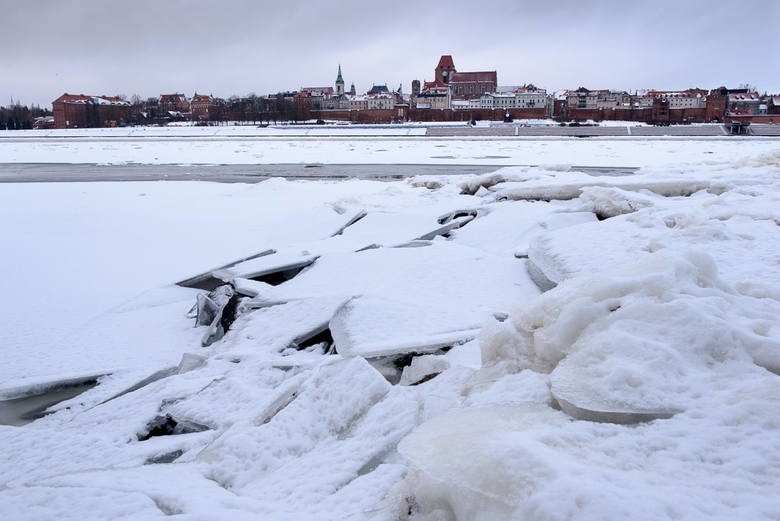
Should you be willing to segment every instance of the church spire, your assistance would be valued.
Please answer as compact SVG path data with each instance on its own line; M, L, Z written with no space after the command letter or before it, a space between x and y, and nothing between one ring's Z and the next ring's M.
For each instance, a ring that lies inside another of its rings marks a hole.
M338 69L338 73L337 78L335 83L336 89L336 96L340 96L344 95L344 81L342 76L341 67L339 63Z

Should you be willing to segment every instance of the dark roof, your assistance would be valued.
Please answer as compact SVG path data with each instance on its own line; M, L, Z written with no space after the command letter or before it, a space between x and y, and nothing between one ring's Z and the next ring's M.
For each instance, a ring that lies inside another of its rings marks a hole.
M127 101L115 96L99 96L79 94L77 95L65 93L52 102L55 103L87 104L117 105L130 105Z
M179 93L175 93L173 94L161 94L159 98L161 102L166 103L170 103L179 101L186 102L187 100L186 95Z
M449 80L450 83L467 82L488 82L497 83L497 75L496 71L482 71L478 72L453 72Z
M376 94L389 93L389 91L386 85L373 85L370 91L368 91L368 94Z
M424 81L423 87L425 88L440 87L444 87L448 86L444 83L437 80L435 80L430 82Z

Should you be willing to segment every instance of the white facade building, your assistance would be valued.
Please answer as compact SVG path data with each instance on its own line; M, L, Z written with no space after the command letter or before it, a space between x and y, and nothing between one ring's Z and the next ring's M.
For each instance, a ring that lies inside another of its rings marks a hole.
M467 104L453 104L453 109L512 109L516 108L529 109L546 109L548 104L548 98L546 90L533 88L520 87L512 91L506 91L494 93L485 93L479 98L469 99Z

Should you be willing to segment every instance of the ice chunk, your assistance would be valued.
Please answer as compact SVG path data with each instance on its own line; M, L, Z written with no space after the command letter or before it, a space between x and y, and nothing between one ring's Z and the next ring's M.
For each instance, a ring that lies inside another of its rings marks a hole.
M414 358L409 366L405 367L401 376L400 385L415 385L424 382L449 368L449 361L444 356L425 355Z
M574 206L564 206L558 203L519 201L507 201L490 205L482 211L482 215L467 226L452 232L452 239L457 243L479 248L500 255L513 254L526 255L530 241L536 236L560 228L595 221L595 216L592 212L572 211Z
M265 282L272 285L277 285L293 278L305 268L314 263L318 256L314 255L291 251L243 262L232 267L228 270L233 276L248 279Z
M201 289L209 291L226 282L222 279L214 276L212 272L221 272L240 263L275 253L274 249L268 249L260 252L226 264L190 278L175 283L180 286Z
M145 441L155 437L162 436L186 434L200 432L210 429L207 426L184 420L176 420L170 415L164 416L157 416L148 423L144 432L137 434L138 441Z
M37 389L33 388L10 390L5 391L6 396L17 396L15 398L0 400L0 425L9 425L20 426L31 422L44 416L49 413L49 409L55 405L75 397L91 389L97 385L99 376L89 376L89 377L61 380L44 384Z
M634 212L640 209L653 206L659 198L657 195L651 193L647 194L635 191L629 191L615 187L588 187L582 189L579 198L592 212L598 216L600 220L615 216Z
M207 300L219 307L213 315L213 318L202 338L201 345L206 347L221 339L238 316L238 304L240 297L230 285L224 285L217 288L210 293Z
M376 297L365 296L353 299L341 306L329 323L338 352L345 356L357 356L371 358L411 352L420 353L428 353L468 341L476 337L480 329L457 329L459 324L456 318L444 310L438 311L406 302L393 301ZM399 330L396 324L404 324L403 330ZM390 335L394 329L396 334Z
M443 236L447 237L449 233L453 230L460 228L475 219L476 215L472 214L466 214L448 220L442 226L424 234L416 238L415 240L431 240L438 236Z
M182 374L199 368L206 364L206 357L197 354L191 353L183 353L180 361L178 367L178 374Z
M206 295L198 294L196 298L195 326L209 325L213 322L220 308L215 302Z
M353 212L350 216L345 224L338 228L331 236L335 236L342 235L347 228L353 225L358 221L362 219L367 215L366 211L361 209Z
M519 200L533 200L546 201L575 199L581 195L583 189L591 187L613 186L630 191L649 191L665 197L687 196L710 187L711 181L691 179L656 179L650 178L638 179L639 176L633 176L627 180L621 179L614 179L608 182L599 180L585 180L575 183L564 182L559 179L552 182L546 182L514 184L509 183L498 190L498 197L502 199Z
M525 433L533 428L564 426L558 413L548 408L528 405L479 408L439 416L418 428L401 441L399 452L410 462L410 471L406 479L407 508L413 514L410 519L448 514L444 519L492 520L501 519L515 519L514 514L543 483L557 476L555 452L550 448L526 438Z
M524 308L516 309L504 323L490 321L484 330L481 345L484 364L509 363L516 367L551 372L551 391L564 410L577 418L598 421L630 422L667 417L686 408L692 394L714 371L730 371L730 367L756 364L775 368L780 354L780 340L747 329L760 316L767 316L766 304L736 295L719 280L712 258L692 253L683 258L657 254L631 269L604 277L567 281Z

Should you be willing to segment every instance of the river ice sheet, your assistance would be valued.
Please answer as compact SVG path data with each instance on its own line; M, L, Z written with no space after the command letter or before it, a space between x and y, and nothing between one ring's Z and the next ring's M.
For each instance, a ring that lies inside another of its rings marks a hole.
M88 374L104 374L94 388L53 408L55 412L24 426L0 426L0 515L5 519L154 519L176 515L182 519L686 519L778 519L780 475L780 304L776 212L780 181L779 151L766 149L745 158L671 168L644 164L630 185L624 176L594 188L587 178L555 168L512 168L490 177L328 182L270 180L255 185L195 183L97 183L1 185L4 250L0 263L7 280L2 305L0 399L40 390L45 384ZM317 257L314 263L286 282L237 281L255 294L221 341L200 348L201 332L186 315L200 290L175 286L175 282L270 248L286 259ZM327 323L348 304L353 345L383 349L324 354L328 340L296 350L295 340ZM440 336L466 330L475 333L411 360L393 359L399 344L412 351ZM425 241L414 241L457 214L477 215L462 227ZM657 193L642 182L686 187L685 194ZM556 287L543 294L533 281L542 277Z

